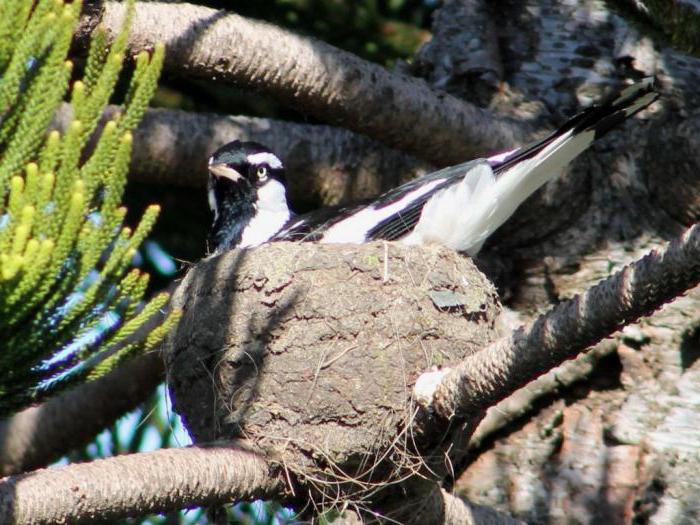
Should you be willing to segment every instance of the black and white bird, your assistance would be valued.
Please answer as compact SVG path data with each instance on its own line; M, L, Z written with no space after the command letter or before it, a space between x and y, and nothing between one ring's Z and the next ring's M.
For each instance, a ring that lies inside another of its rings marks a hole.
M287 200L284 167L278 157L259 143L234 141L218 149L209 160L208 198L215 218L209 240L210 249L218 253L237 247L248 248L279 240L314 241L324 243L363 243L375 240L397 240L409 244L438 243L474 256L489 236L514 213L520 204L605 133L656 100L658 96L651 78L624 89L617 97L582 111L543 140L521 148L487 158L474 160L425 175L385 193L372 202L328 210L321 210L297 216L291 210Z

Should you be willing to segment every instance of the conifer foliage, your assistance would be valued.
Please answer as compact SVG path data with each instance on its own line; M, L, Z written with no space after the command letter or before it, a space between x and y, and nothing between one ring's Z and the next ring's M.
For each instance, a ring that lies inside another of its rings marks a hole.
M148 275L129 268L133 255L155 222L159 207L150 206L134 231L124 225L126 209L120 205L131 153L133 128L138 124L156 87L164 56L163 46L138 54L122 112L105 125L89 156L85 157L88 142L113 91L123 65L129 20L110 49L105 34L98 28L93 36L82 80L71 81L72 63L66 59L81 7L80 1L65 3L61 0L0 0L0 415L19 409L79 380L90 380L103 375L128 355L155 347L176 318L173 314L148 333L140 327L166 304L167 294L161 294L144 304ZM66 99L72 105L72 121L63 133L48 130L58 107Z

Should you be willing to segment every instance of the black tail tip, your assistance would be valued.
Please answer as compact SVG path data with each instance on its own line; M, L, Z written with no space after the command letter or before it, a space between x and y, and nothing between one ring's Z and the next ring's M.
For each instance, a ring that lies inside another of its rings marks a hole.
M646 108L658 99L660 95L657 86L657 81L655 77L648 77L627 87L618 94L610 98L598 107L592 108L588 125L583 120L579 126L580 131L589 130L594 130L596 139L601 137L627 119Z
M658 87L658 82L655 76L650 76L625 88L612 100L611 105L616 106L625 107L633 104L637 101L646 96L651 94L655 95L652 101L645 104L645 107L658 98L659 94Z

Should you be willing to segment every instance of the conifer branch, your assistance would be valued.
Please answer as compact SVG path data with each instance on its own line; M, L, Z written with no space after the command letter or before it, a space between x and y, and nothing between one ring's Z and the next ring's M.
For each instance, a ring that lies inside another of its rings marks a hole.
M166 299L144 302L145 285L136 286L137 277L125 275L134 253L154 223L158 209L151 207L133 232L122 225L126 210L120 207L132 145L131 130L138 124L156 87L164 56L163 44L156 44L151 53L140 53L123 112L104 127L89 158L83 159L85 150L119 78L127 42L128 26L118 29L109 47L105 36L98 33L88 55L85 79L74 82L69 92L74 115L63 132L45 134L68 88L72 65L66 57L81 7L81 1L21 0L27 7L0 5L0 33L14 35L14 41L0 44L0 104L0 214L4 222L0 232L0 340L4 341L0 357L0 414L7 414L86 378L93 379L107 372L130 353L152 347L156 340L144 334L142 340L121 344L146 320L155 315ZM161 335L174 323L177 314L166 319L156 333ZM124 4L126 21L130 20L134 1ZM5 26L6 16L19 27Z
M189 112L157 108L147 110L138 128L134 130L133 151L129 174L131 181L168 186L205 187L207 177L206 159L216 148L233 139L258 141L269 146L283 159L290 181L293 200L302 194L307 199L311 191L318 196L316 203L333 204L366 198L427 172L431 167L403 153L386 147L366 137L341 128L323 125L296 123L271 119ZM64 104L57 114L53 125L59 130L65 130L72 120L73 112L70 104ZM107 106L97 132L121 110L116 106Z
M163 379L163 359L158 353L152 352L128 361L96 380L78 386L48 400L44 404L26 409L0 423L0 475L10 475L45 466L71 451L83 446L120 417L143 402Z
M580 295L561 303L529 325L519 328L509 337L497 341L485 349L467 358L443 377L433 395L433 408L444 419L469 417L486 409L552 368L577 355L622 327L650 314L696 285L700 282L700 225L694 225L663 250L655 250Z
M444 93L435 92L421 80L390 71L313 38L303 37L266 23L200 6L179 3L137 2L128 49L135 52L151 48L157 40L168 46L165 68L172 73L226 82L270 95L292 107L327 121L367 135L389 146L409 152L440 166L452 164L495 150L511 147L524 137L522 126L494 116L488 112ZM101 16L100 22L110 35L114 35L124 16L124 5L117 2L105 2L103 10L97 15L93 9L81 22L87 27L95 26L94 16Z
M223 445L213 445L185 448L160 450L152 452L126 455L90 462L40 470L0 480L0 523L6 524L33 523L37 524L93 522L98 516L100 520L111 520L190 507L223 504L238 500L279 497L284 494L285 479L280 468L272 466L255 454Z

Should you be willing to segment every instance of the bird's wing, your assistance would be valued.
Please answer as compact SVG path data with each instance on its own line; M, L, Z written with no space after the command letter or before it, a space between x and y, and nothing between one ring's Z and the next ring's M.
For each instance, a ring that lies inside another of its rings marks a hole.
M321 208L304 214L293 216L288 222L272 239L272 241L282 241L315 242L319 241L324 231L337 222L350 215L355 211L363 208L366 204L354 204L347 206L333 206Z
M404 184L383 194L375 200L367 204L331 209L320 210L296 217L292 220L275 236L274 240L314 241L328 243L361 243L378 239L392 240L401 238L411 231L419 219L424 205L431 197L447 186L455 184L460 181L479 160L437 171Z
M426 175L391 190L369 204L315 212L294 218L272 240L305 240L332 243L360 243L381 239L388 240L401 239L408 243L421 244L435 242L472 254L477 252L487 237L507 219L523 201L602 135L658 98L651 78L625 89L615 98L584 110L547 137L526 147L484 159L471 161Z

